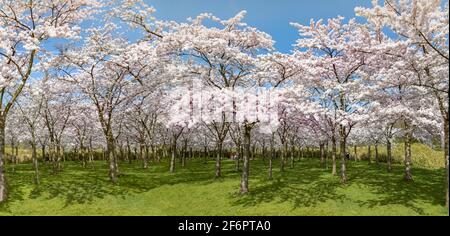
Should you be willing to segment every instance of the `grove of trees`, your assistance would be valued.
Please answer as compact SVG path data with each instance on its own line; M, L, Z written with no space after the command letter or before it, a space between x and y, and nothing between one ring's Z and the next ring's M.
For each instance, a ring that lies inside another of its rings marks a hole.
M404 180L414 180L411 145L414 140L426 142L440 140L444 153L447 184L445 204L448 208L449 144L449 107L448 103L449 75L449 0L398 0L374 1L371 8L356 7L355 13L361 20L338 17L326 20L311 20L309 25L290 23L298 32L298 39L290 53L278 52L270 35L246 24L244 11L229 19L221 19L211 14L202 14L185 22L155 20L154 9L141 0L118 0L114 1L92 0L0 0L0 202L6 201L8 196L7 181L15 181L5 177L5 164L18 164L17 151L18 146L30 148L36 186L40 184L39 163L51 164L55 175L64 171L64 161L77 161L86 169L96 160L108 161L111 184L120 181L120 164L135 161L142 162L142 168L147 169L152 162L169 161L171 173L185 166L190 159L215 159L215 169L210 171L215 178L226 177L222 171L222 161L235 153L236 170L243 172L239 192L244 195L252 190L249 185L251 161L257 157L267 159L268 179L272 179L273 161L280 161L280 171L302 163L297 160L317 149L324 169L330 157L330 172L346 184L350 181L347 174L349 153L357 161L356 147L366 146L375 156L374 163L380 163L378 149L386 148L388 169L379 171L392 171L392 146L404 142ZM126 37L131 32L138 32L140 36L136 41ZM7 155L5 150L8 145L13 154Z

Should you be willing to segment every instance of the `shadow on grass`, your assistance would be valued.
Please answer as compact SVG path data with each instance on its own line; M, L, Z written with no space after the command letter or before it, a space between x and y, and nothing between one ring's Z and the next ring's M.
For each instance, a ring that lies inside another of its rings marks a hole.
M233 206L250 207L256 207L260 204L276 202L287 202L291 204L293 209L304 207L313 207L328 200L337 201L350 201L362 207L369 208L394 204L401 205L413 210L419 214L425 214L422 202L434 205L443 205L445 189L444 170L434 170L413 168L414 182L408 183L402 180L403 171L401 166L395 166L393 173L388 173L384 164L368 166L367 162L349 163L348 170L349 181L347 187L341 184L338 176L331 176L331 169L325 170L319 167L319 160L306 159L297 163L295 168L287 168L284 173L279 172L278 159L274 163L274 177L272 181L267 181L267 165L260 160L251 161L250 184L250 193L239 197L234 194L229 194L229 201ZM16 172L12 173L7 168L7 176L9 180L9 198L7 202L0 205L0 212L9 212L9 204L22 201L28 198L35 199L63 199L65 207L74 204L92 203L97 199L108 196L121 197L146 192L158 187L183 183L205 185L218 181L231 179L236 182L236 193L239 187L240 173L234 170L234 163L230 161L223 161L223 179L214 180L214 161L204 164L202 160L193 160L183 169L177 166L176 173L168 173L168 163L152 164L148 170L142 169L140 163L136 162L131 164L125 163L120 164L121 175L118 184L112 185L108 178L108 165L104 162L95 162L95 169L83 168L77 163L66 163L64 171L54 176L50 166L41 165L41 186L32 185L34 172L29 164L20 165L16 167ZM376 197L365 200L357 200L354 196L359 191L368 191ZM358 188L359 184L366 188Z
M317 168L319 163L313 160L304 160L296 164L296 168L286 168L285 172L280 172L278 166L274 166L274 173L273 180L267 181L267 169L261 169L253 172L258 172L259 182L255 183L255 186L250 186L250 193L246 195L239 197L234 201L233 205L241 205L245 207L252 206L256 206L261 203L280 202L291 202L294 209L300 207L312 207L329 199L339 200L345 198L345 196L337 193L336 189L342 186L338 179L328 174L328 170Z
M103 162L95 162L95 169L89 168L83 168L77 163L71 163L67 162L63 171L58 174L52 174L51 166L41 165L41 184L38 186L34 185L32 181L34 173L29 165L22 165L16 168L16 173L8 173L8 178L12 179L9 186L10 194L8 201L0 206L0 211L9 212L9 204L16 201L20 202L25 198L36 199L40 198L49 199L59 198L64 199L64 207L74 204L92 203L96 199L100 199L107 196L124 197L128 195L142 193L164 185L173 185L182 183L199 184L207 184L212 182L214 173L212 166L199 165L194 165L177 169L175 173L168 173L168 167L166 163L156 164L145 170L141 168L140 163L121 163L119 182L115 185L110 182L108 176L108 165Z
M358 201L359 205L364 207L373 208L377 206L381 206L393 204L402 205L415 211L421 215L425 214L425 209L419 207L420 203L428 203L432 205L444 206L445 202L445 169L434 170L430 169L413 168L413 176L414 180L409 182L403 179L404 172L402 166L395 166L393 172L388 173L384 164L377 165L373 164L363 170L361 166L357 166L358 170L355 174L355 183L363 184L371 188L372 193L377 195L377 199L373 199L365 201Z
M257 206L262 203L279 202L290 202L294 209L301 207L313 207L322 202L329 200L338 201L351 201L362 207L371 208L395 204L403 206L413 210L421 215L425 214L422 203L428 203L434 205L443 206L445 199L445 181L444 177L445 170L434 170L418 168L413 169L414 182L408 182L403 179L403 171L402 166L395 166L393 173L388 173L385 165L381 164L377 166L376 164L368 165L367 162L348 163L348 182L346 186L342 185L338 176L333 177L328 170L318 169L318 161L314 160L307 160L299 163L295 169L288 169L283 173L277 173L274 177L274 181L263 181L264 177L259 176L260 180L256 186L250 186L250 193L241 197L235 198L233 205L252 206ZM370 193L376 195L375 199L371 198L363 201L352 198L353 195L360 194L362 191L370 191ZM268 172L263 169L258 171L265 173ZM345 191L347 187L352 190ZM357 186L363 186L366 188L361 188Z

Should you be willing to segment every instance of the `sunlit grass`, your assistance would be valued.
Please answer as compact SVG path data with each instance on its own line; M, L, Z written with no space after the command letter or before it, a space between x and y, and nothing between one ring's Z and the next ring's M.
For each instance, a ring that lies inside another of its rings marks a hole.
M199 160L189 160L185 169L178 167L175 173L168 173L168 163L151 163L150 169L144 170L138 162L132 164L120 163L121 176L118 185L112 185L107 178L107 162L95 162L95 168L82 168L79 163L71 162L64 163L64 172L53 176L50 166L41 165L41 184L38 188L32 183L33 172L30 164L22 164L16 167L14 173L7 166L7 175L10 187L10 197L7 203L0 206L0 215L226 215L447 215L447 209L443 206L445 189L444 170L419 168L413 170L414 182L408 183L402 180L403 168L396 165L393 173L387 173L385 165L370 165L366 162L349 163L349 182L345 187L340 183L339 178L331 175L330 170L322 169L317 159L303 159L296 163L295 169L287 168L285 173L279 173L278 159L275 163L273 181L267 181L267 164L260 160L251 161L250 194L243 196L238 196L240 173L234 171L234 162L224 160L222 179L214 179L214 160L205 165Z

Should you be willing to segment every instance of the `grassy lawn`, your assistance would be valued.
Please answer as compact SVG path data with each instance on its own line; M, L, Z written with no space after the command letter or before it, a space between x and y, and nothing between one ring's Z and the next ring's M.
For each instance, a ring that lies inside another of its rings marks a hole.
M411 147L412 157L412 161L414 165L422 167L431 168L441 168L445 167L445 162L444 155L443 151L435 150L424 144L418 143L414 143ZM400 164L403 163L404 157L404 143L394 143L392 151L393 162ZM379 150L380 160L387 160L387 151L385 145L380 145ZM357 153L359 157L366 156L368 152L368 147L357 147ZM372 161L375 161L375 149L373 145L371 148L371 157ZM349 150L352 155L354 155L354 147L350 147Z
M273 181L268 181L266 177L267 169L261 160L251 161L250 195L237 196L240 177L239 173L235 172L233 162L225 161L223 167L224 178L214 181L214 161L204 164L199 160L190 160L184 169L178 168L174 174L168 173L168 163L154 164L147 170L141 169L139 163L121 163L120 168L121 174L119 185L113 186L107 179L108 168L105 162L95 162L95 169L91 168L84 169L77 163L66 162L64 171L58 175L52 175L49 166L41 165L41 186L35 187L32 182L33 171L30 164L18 165L14 174L7 167L10 190L10 197L7 203L0 205L0 215L174 215L178 216L187 215L449 215L444 205L444 169L414 169L414 182L407 183L402 180L402 166L395 166L394 173L387 173L384 165L377 166L373 164L369 166L367 162L350 162L349 167L349 183L346 187L341 185L338 177L333 177L328 170L321 169L319 161L314 159L304 159L297 163L294 169L287 169L285 173L280 173L276 164Z

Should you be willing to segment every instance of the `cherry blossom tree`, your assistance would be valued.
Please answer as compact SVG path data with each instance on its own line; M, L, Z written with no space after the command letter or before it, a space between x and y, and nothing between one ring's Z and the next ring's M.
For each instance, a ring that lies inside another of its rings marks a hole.
M76 86L76 91L85 95L85 99L91 102L96 108L98 116L107 145L107 155L110 162L110 171L109 175L110 179L113 183L117 183L118 166L115 154L115 137L113 127L118 108L133 96L141 93L141 90L136 90L136 86L131 85L138 82L128 76L128 69L121 66L116 63L124 52L127 47L127 43L123 38L113 36L117 26L111 24L107 24L103 27L90 29L84 45L81 47L70 49L63 51L59 61L66 66L58 68L67 80Z
M373 8L367 8L357 7L355 10L357 15L365 17L374 29L375 31L380 32L386 27L393 31L397 37L396 41L397 45L402 45L407 48L403 53L389 52L396 57L395 61L404 60L404 66L416 74L409 82L409 84L427 89L430 96L436 100L439 107L440 115L443 122L444 144L444 156L446 164L446 177L447 181L446 186L446 206L448 207L449 198L448 189L449 169L448 164L449 154L449 114L448 97L449 79L448 75L449 55L448 37L449 25L449 5L448 1L433 0L434 1L416 0L409 1L387 0L383 4L379 4L378 1L373 1Z
M226 88L234 88L240 86L253 86L255 82L250 76L253 68L255 67L255 53L273 50L273 41L269 35L249 26L243 22L246 12L242 11L235 16L227 20L223 20L211 14L202 14L193 19L189 19L189 23L181 23L171 22L167 24L168 30L162 34L162 38L159 46L166 51L194 62L189 64L188 72L200 79L202 84L206 87L212 87L218 90ZM230 129L230 123L225 121L231 119L222 113L207 123L207 126L215 138L217 147L216 170L216 178L221 177L221 163L223 144L227 136ZM213 27L207 26L207 20L212 21L220 27Z
M39 165L37 155L37 132L39 129L39 125L43 125L41 113L43 109L44 98L43 93L43 87L39 85L40 81L33 84L30 84L24 87L24 92L23 96L16 100L17 108L19 109L22 116L22 121L26 124L28 131L30 144L32 149L32 159L33 167L35 172L34 181L35 184L39 185L40 182L39 177Z
M105 4L98 0L53 1L49 0L35 1L31 0L27 1L21 1L1 0L0 5L0 89L2 95L0 103L2 105L0 112L0 202L2 202L7 198L6 182L3 167L3 162L5 138L4 132L6 124L5 123L7 115L15 103L33 72L35 66L38 62L40 57L44 56L46 51L42 44L52 38L67 39L73 39L77 37L80 30L79 24L92 16Z
M305 26L298 24L291 24L299 30L301 38L297 40L296 46L298 51L305 50L308 52L301 55L309 57L303 61L303 65L308 73L309 85L315 94L311 95L317 97L315 100L323 105L328 105L327 109L335 112L336 121L334 121L339 131L339 136L341 163L341 181L346 184L347 180L345 158L347 147L346 140L357 120L362 113L365 101L358 91L364 91L366 86L364 78L366 77L363 68L369 60L367 55L356 50L370 41L371 35L367 29L352 19L345 25L343 16L338 18L330 19L325 25L322 19L316 22L312 20L310 26ZM323 100L329 100L329 103L323 103Z

